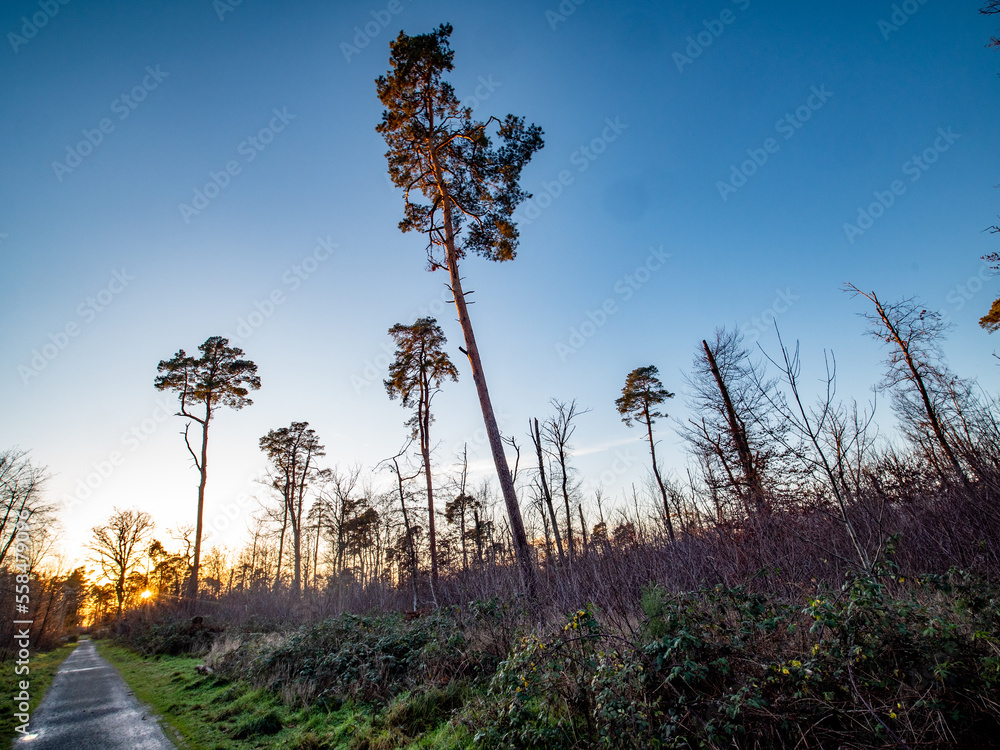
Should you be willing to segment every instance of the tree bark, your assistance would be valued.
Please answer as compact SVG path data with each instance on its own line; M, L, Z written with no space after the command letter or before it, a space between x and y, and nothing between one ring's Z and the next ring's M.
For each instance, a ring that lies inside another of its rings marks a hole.
M432 154L431 158L443 205L445 237L450 286L466 344L466 353L469 359L499 482L509 519L515 554L523 585L530 599L535 600L537 591L536 573L532 564L530 551L516 494L490 398L480 355L476 341L459 272L458 253L455 242L451 198L444 186L444 177L436 155Z
M312 448L307 446L305 463L299 476L298 487L293 486L292 490L294 507L292 513L294 568L293 592L296 596L301 592L302 580L302 516L304 508L304 500L305 488L312 455ZM293 472L294 470L294 458L293 460Z
M428 506L428 532L431 562L431 572L430 583L432 600L437 607L436 586L438 578L438 564L435 523L434 493L430 457L430 406L429 401L430 385L423 376L420 383L421 392L418 413L418 419L420 426L420 447L424 468Z
M412 532L405 503L405 495L402 476L396 459L392 459L397 479L398 489L408 548L411 572L411 586L413 602L413 611L416 612L418 607L417 582L417 559Z
M561 441L557 447L561 473L561 488L564 500L567 522L566 526L567 530L568 556L571 566L575 558L574 540L572 530L572 520L568 490L568 475L565 457L565 448Z
M199 487L194 552L188 595L191 600L197 601L199 590L200 551L203 528L203 518L206 484L207 486L207 453L209 424L211 416L211 409L210 404L206 409L206 417L202 425L202 441L200 467L200 482Z
M284 547L284 543L288 520L288 507L286 503L284 507L282 527L279 542L279 546L273 590L275 593L279 589L281 577L281 569Z

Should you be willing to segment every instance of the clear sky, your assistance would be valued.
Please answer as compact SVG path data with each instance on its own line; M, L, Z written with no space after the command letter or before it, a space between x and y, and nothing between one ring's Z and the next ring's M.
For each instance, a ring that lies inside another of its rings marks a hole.
M575 439L582 479L615 494L649 472L640 433L621 424L613 405L628 371L652 363L676 396L670 418L684 419L683 379L699 341L721 325L736 326L773 351L772 316L790 341L801 338L807 379L819 378L824 347L838 355L841 395L865 398L880 372L878 345L862 337L861 305L839 289L848 280L889 300L913 295L957 324L946 348L954 369L996 393L995 343L975 324L999 291L979 258L999 246L983 229L996 221L1000 196L1000 53L984 48L998 22L976 13L983 0L813 3L755 0L696 2L436 2L429 0L351 2L7 0L0 10L0 164L0 353L0 447L21 446L54 473L48 497L62 502L90 479L91 493L61 514L71 558L113 506L146 508L165 529L194 520L197 480L180 438L182 422L152 386L158 360L226 334L258 364L263 386L245 411L222 411L212 430L207 523L233 512L230 529L206 541L236 543L263 460L256 441L271 428L308 420L326 444L329 463L373 465L401 446L406 413L383 389L391 325L428 314L439 317L462 375L437 400L436 460L448 465L466 440L478 471L491 467L478 406L442 273L426 273L422 238L398 233L402 198L388 182L374 81L388 66L388 43L402 29L413 35L452 22L456 92L482 117L515 113L544 128L546 144L523 175L534 201L520 208L522 245L512 264L469 259L462 268L476 300L472 313L502 431L526 442L527 419L549 414L549 398L576 399L586 408ZM684 456L669 422L658 425L665 465L683 472Z

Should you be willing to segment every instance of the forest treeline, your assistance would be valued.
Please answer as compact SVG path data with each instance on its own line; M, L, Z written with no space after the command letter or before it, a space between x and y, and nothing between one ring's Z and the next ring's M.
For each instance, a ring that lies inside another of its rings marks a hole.
M837 399L835 360L828 354L818 399L802 392L802 380L815 381L817 373L803 373L797 346L753 352L737 333L723 329L697 345L685 384L689 419L671 425L683 437L690 460L683 481L651 461L674 394L664 388L653 365L629 372L620 396L606 403L641 432L651 454L648 481L615 499L583 492L586 469L573 454L575 429L588 412L573 401L552 400L550 412L528 421L524 435L507 438L533 566L548 605L567 610L585 599L625 618L641 586L656 581L677 590L712 582L732 584L761 569L780 570L783 580L838 582L846 570L869 573L882 561L888 541L899 538L895 560L925 572L942 572L954 566L988 572L998 570L996 493L1000 487L1000 413L997 402L974 382L952 373L942 354L945 330L938 316L911 300L889 305L869 293L861 296L869 334L884 342L883 378L878 386L899 429L892 440L878 432L873 405ZM386 379L387 396L399 399L409 415L401 432L402 449L374 467L330 465L320 437L305 421L274 428L258 440L268 467L242 549L211 549L199 562L198 607L218 616L241 610L289 622L348 611L413 610L523 593L508 521L494 481L470 482L466 460L454 471L430 472L433 394L457 373L445 352L446 340L432 319L392 329L398 347ZM44 472L21 450L0 455L5 506L0 565L12 571L18 547L14 518L28 514L31 545L20 564L32 582L38 644L87 619L115 620L130 609L180 606L189 601L194 574L195 526L159 531L148 511L118 508L91 535L88 566L52 572L54 541L47 536L56 512L43 494ZM214 337L202 348L226 355L249 372L241 351Z

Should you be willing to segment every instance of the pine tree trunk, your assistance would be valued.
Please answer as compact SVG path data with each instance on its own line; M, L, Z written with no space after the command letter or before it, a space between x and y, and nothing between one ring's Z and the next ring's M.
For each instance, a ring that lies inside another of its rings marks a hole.
M200 552L203 529L203 518L206 484L207 486L207 453L209 425L211 413L209 407L206 411L206 418L202 425L203 429L200 471L200 478L193 563L189 585L188 597L192 600L197 600L199 588Z
M671 519L668 499L666 491L658 469L655 453L654 443L651 425L652 421L647 411L645 415L645 422L647 426L648 435L648 439L650 447L653 472L662 496L664 511L664 516L669 535L672 542L676 541L673 525Z
M478 347L476 342L459 272L458 255L455 240L450 196L442 189L445 237L450 284L466 346L466 353L469 359L499 482L509 519L515 554L524 588L530 599L535 600L537 589L536 574L531 562L531 556L512 478L489 394ZM445 185L440 167L435 161L435 168L438 185Z
M436 540L433 484L430 459L430 443L429 430L430 420L429 405L427 401L427 384L422 384L424 390L421 395L421 408L418 417L420 421L420 432L421 452L424 468L428 506L428 531L431 562L431 574L430 583L432 600L437 606L436 587L438 576L438 562Z

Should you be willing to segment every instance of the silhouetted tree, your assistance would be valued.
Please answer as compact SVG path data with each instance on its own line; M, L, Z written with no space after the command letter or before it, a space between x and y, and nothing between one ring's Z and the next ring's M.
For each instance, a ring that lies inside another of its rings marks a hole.
M869 335L888 344L887 367L882 386L892 392L894 406L904 421L922 433L927 428L954 473L964 485L968 486L968 479L953 446L946 414L950 383L953 377L944 364L940 346L946 327L937 313L922 309L912 299L890 304L882 303L874 292L861 292L855 285L847 284L845 290L870 301L875 309L875 314L865 313L861 315L870 323Z
M697 417L689 420L682 433L703 466L711 464L713 475L721 469L720 488L743 503L747 512L766 513L771 509L764 477L775 462L779 464L784 452L770 434L785 427L767 404L756 384L749 352L743 347L742 335L719 328L711 345L703 339L694 359L693 372L687 380L690 392L690 404ZM780 469L787 475L789 466L779 465Z
M514 210L528 195L518 184L523 167L543 144L541 129L511 114L502 120L474 121L471 108L461 106L451 85L442 80L442 74L452 70L454 54L447 43L453 28L445 23L432 33L408 37L403 31L390 46L391 71L377 80L378 97L386 108L377 129L387 141L389 174L395 185L405 190L405 217L399 224L401 231L419 231L428 237L427 251L430 270L446 269L465 341L465 352L469 359L500 484L509 517L516 556L525 586L534 596L535 574L513 483L490 398L459 269L460 260L470 251L493 261L513 260L518 243L518 230L512 219ZM492 147L490 129L494 126L502 146Z
M41 527L41 518L50 515L52 508L42 501L42 488L47 478L45 469L34 464L27 452L13 447L0 453L0 567L2 567L17 535L18 520L22 519ZM33 536L33 543L41 540L36 530Z
M183 433L186 446L200 474L193 561L188 594L192 599L197 599L205 491L207 480L208 439L210 423L218 406L226 406L238 410L253 403L248 392L261 388L256 363L242 358L245 352L237 347L230 347L227 338L212 336L199 346L200 357L189 357L182 348L172 359L160 361L156 370L161 373L153 382L157 390L177 392L181 410L176 414L189 420ZM200 424L202 435L200 452L196 453L187 437L191 421ZM204 410L201 416L195 415L192 410L200 407Z
M396 324L388 330L396 344L395 359L389 364L389 379L383 381L390 399L399 398L404 407L414 407L414 414L406 423L419 443L425 477L428 508L428 536L431 560L431 579L432 593L438 577L438 559L435 523L434 491L432 478L430 428L432 421L431 402L445 380L458 381L458 372L445 351L446 337L434 318L421 318L410 325Z
M1000 0L990 0L985 6L980 9L980 14L989 15L1000 14ZM990 42L987 46L990 47L1000 47L1000 38L993 36Z
M149 546L147 554L152 565L150 573L150 588L157 594L167 594L179 598L188 568L188 560L184 555L169 553L160 541L154 539Z
M398 461L409 451L409 441L396 455L381 462L393 471L396 478L398 496L404 527L404 534L397 542L396 553L402 553L405 547L405 555L399 554L407 562L399 564L401 580L403 570L409 567L411 586L413 611L418 610L418 594L417 585L418 565L416 547L415 530L420 527L411 524L406 503L408 495L405 489L405 483L414 479L420 473L404 476ZM432 585L432 596L434 590Z
M115 508L112 515L105 525L93 527L89 548L94 554L93 560L100 568L103 574L112 583L117 607L117 619L121 621L122 609L127 593L126 586L129 576L138 571L140 564L145 558L147 537L152 533L154 526L152 517L144 511L134 510L123 511Z
M554 536L560 564L565 564L565 555L551 494L546 476L544 457L543 437L539 426L539 422L536 417L533 422L529 421L529 432L535 448L538 468L538 481L541 499L546 507ZM571 539L572 529L567 522L567 531Z
M320 472L315 463L316 459L325 456L325 450L314 430L308 427L308 422L292 422L290 426L271 430L259 440L260 448L267 456L271 464L270 477L271 487L278 492L282 499L285 517L291 525L294 571L291 590L296 594L301 592L302 566L303 517L308 485Z
M675 395L665 389L658 377L658 369L654 366L638 367L628 374L621 396L616 401L616 406L625 424L630 427L634 421L646 427L654 476L662 496L665 521L671 541L675 540L667 493L657 465L652 427L657 418L666 418L666 414L658 410L658 406Z
M557 412L544 423L542 434L549 445L549 451L556 460L559 468L561 491L564 502L566 518L565 526L569 558L572 563L576 555L574 546L573 523L570 505L570 469L568 465L568 457L571 440L576 428L574 420L582 414L586 414L589 410L580 410L577 405L575 399L568 403L553 398L550 402Z
M62 628L72 633L83 624L82 614L90 594L90 588L87 583L87 574L84 565L75 569L62 581L63 599Z
M841 521L855 549L860 565L867 573L871 573L873 561L862 544L848 512L848 491L838 477L837 461L843 460L843 451L838 449L838 455L831 459L825 437L829 432L830 424L836 411L834 400L836 389L836 364L832 354L825 356L826 365L825 394L812 409L806 407L799 387L801 368L798 341L793 352L784 346L780 332L775 328L781 352L781 359L767 357L768 362L778 369L787 388L788 397L783 390L775 390L763 381L763 374L755 369L751 374L760 392L771 407L789 427L789 432L795 437L787 437L782 433L772 433L813 472L818 472L825 478L837 504Z
M311 505L307 514L307 528L311 533L310 549L312 556L312 569L311 576L312 586L315 591L319 590L320 575L319 570L319 563L320 559L319 552L324 533L328 531L332 522L333 512L328 499L320 495Z

